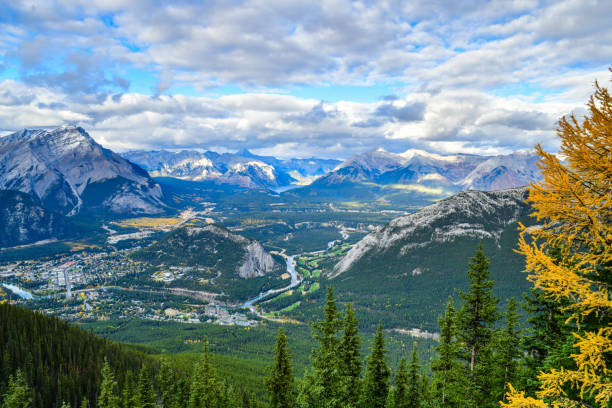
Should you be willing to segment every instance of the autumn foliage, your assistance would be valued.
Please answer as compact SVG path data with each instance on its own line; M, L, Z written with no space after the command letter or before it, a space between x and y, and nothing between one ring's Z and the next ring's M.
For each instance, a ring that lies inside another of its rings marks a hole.
M595 83L595 92L587 104L588 112L581 121L573 115L560 120L557 132L561 140L560 157L546 152L538 145L536 149L541 157L542 181L529 187L530 198L539 226L530 228L522 228L518 251L525 255L528 279L549 298L558 301L570 315L569 321L576 327L574 349L571 359L576 363L574 367L555 369L539 373L540 387L536 399L511 387L503 407L608 407L612 405L612 303L610 292L612 275L612 99L609 91ZM560 256L550 256L553 251L560 251Z

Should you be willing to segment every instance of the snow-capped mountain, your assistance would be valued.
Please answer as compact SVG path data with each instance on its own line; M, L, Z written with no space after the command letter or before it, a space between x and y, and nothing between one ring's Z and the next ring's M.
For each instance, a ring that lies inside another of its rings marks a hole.
M416 213L394 219L388 224L369 234L356 244L336 266L334 270L335 275L348 271L365 258L386 253L392 253L401 257L418 248L422 249L436 243L452 242L462 238L499 241L505 228L527 214L529 207L525 202L527 195L526 187L497 191L464 191L426 207Z
M165 207L161 187L152 180L144 170L113 152L102 147L81 128L72 126L64 126L51 131L43 130L23 130L4 137L0 138L0 190L16 190L26 193L39 200L45 208L72 215L84 210L101 210L118 214L151 214L163 212Z
M123 157L142 166L154 177L172 177L197 181L208 180L251 188L276 188L296 184L307 184L317 177L324 175L341 162L337 160L312 158L308 159L296 159L282 160L267 156L257 156L246 150L242 150L236 153L225 153L221 154L210 151L202 152L185 150L176 152L163 151L131 151L123 153Z
M436 154L416 149L412 149L400 154L391 153L379 148L350 158L324 177L317 180L314 184L321 186L331 186L346 183L356 183L371 182L382 185L399 184L408 184L435 187L446 187L452 191L467 189L491 190L523 186L540 179L540 173L537 167L538 156L532 152L518 152L507 155L493 156L484 156L463 154L447 155Z

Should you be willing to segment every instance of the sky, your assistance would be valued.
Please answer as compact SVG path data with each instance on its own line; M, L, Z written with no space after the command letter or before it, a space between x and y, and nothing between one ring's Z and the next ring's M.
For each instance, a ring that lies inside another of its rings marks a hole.
M612 58L612 0L539 1L535 0L445 0L353 1L235 0L215 1L91 0L37 1L0 0L0 135L26 128L53 128L67 123L84 127L100 144L117 151L140 149L206 149L224 152L247 148L256 153L284 157L314 157L344 158L380 147L395 152L418 148L440 153L500 154L531 148L537 143L552 152L560 145L554 129L559 118L572 113L580 116L597 80L604 86L610 86Z

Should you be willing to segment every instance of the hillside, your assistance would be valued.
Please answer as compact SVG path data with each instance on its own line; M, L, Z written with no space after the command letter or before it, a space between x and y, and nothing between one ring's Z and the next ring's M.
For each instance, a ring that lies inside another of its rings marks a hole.
M60 239L77 234L81 230L59 213L43 209L30 195L12 190L0 190L0 248L28 244L44 240Z
M136 373L143 363L152 366L158 365L152 358L132 348L97 337L91 333L70 325L54 317L4 303L0 303L0 342L3 346L0 355L0 393L3 393L7 385L9 376L14 374L17 369L22 369L30 387L34 391L32 408L46 408L59 406L63 400L76 408L85 397L94 407L101 381L100 370L106 357L116 374L119 386L123 386L125 375L128 370Z
M257 241L248 239L217 225L208 225L203 227L187 227L176 229L164 237L160 241L134 253L132 258L155 267L159 274L169 270L180 270L172 280L166 283L173 287L206 290L223 294L234 300L244 300L249 297L256 295L262 290L281 283L280 276L285 270L283 261L270 255Z

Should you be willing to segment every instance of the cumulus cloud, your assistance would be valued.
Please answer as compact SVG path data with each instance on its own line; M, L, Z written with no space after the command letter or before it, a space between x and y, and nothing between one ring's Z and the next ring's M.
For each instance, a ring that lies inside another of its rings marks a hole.
M415 146L446 151L499 152L531 147L538 141L555 150L554 124L560 115L580 111L594 79L608 81L607 66L612 59L612 25L608 23L612 3L602 0L541 2L534 0L455 1L431 0L366 2L346 0L307 2L292 0L239 0L235 2L209 2L138 0L123 2L92 0L8 2L0 11L0 86L0 122L5 132L25 127L50 127L68 122L81 124L103 143L114 149L202 147L249 148L284 155L319 155L342 157L380 146L392 150ZM390 95L367 102L353 102L350 95L337 102L327 102L324 94L309 99L290 96L296 86L360 85L366 89L386 84Z

